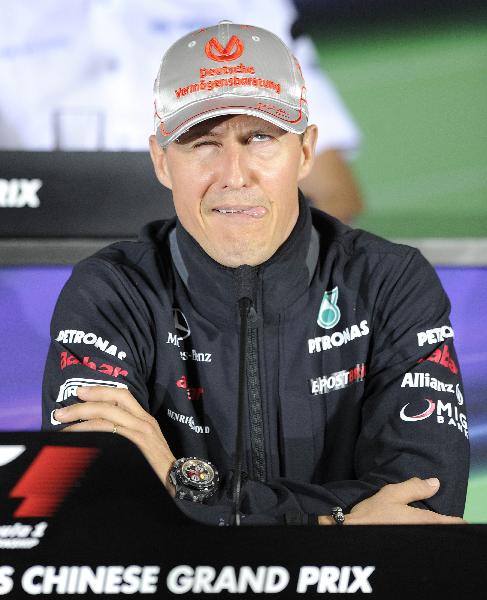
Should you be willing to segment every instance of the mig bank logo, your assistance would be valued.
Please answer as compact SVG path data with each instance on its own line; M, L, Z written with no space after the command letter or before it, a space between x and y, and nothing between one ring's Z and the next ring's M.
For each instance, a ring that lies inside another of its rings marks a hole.
M317 322L319 326L325 329L330 329L336 326L340 320L341 316L341 312L337 305L338 297L338 286L329 291L325 291L324 294L319 311Z
M401 410L400 414L400 418L404 421L409 421L411 422L423 420L427 418L434 412L435 408L435 402L429 399L425 399L428 404L428 408L421 413L414 415L410 416L406 415L405 411L409 404L409 403L404 406Z

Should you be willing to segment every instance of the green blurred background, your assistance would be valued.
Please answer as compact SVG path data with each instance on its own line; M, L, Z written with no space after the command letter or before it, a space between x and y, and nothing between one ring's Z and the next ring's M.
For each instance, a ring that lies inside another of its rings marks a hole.
M401 29L369 27L357 32L321 35L315 31L313 36L319 50L321 63L339 90L364 135L363 147L353 165L366 200L367 209L356 225L389 238L487 237L487 24L468 21L424 26L413 24Z

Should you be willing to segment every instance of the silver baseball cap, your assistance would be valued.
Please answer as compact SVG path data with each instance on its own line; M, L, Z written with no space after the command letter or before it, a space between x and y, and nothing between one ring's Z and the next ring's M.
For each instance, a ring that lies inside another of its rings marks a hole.
M248 114L264 119L292 133L301 134L306 129L308 118L305 83L298 61L283 42L274 34L262 28L222 21L218 25L197 30L181 38L169 48L163 57L154 86L155 130L159 144L165 147L197 123L218 116L233 114Z

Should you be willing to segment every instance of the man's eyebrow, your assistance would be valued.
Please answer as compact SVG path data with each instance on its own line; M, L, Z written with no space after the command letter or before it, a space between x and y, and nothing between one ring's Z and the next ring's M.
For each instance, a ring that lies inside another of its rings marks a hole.
M276 126L270 125L264 125L260 127L255 127L245 133L246 136L251 136L257 134L268 134L276 136L280 136L286 133L286 131Z
M195 126L190 129L179 136L176 140L177 143L184 144L189 143L198 139L202 137L217 137L218 134L213 132L212 130L201 127L200 129Z
M190 143L198 139L205 137L209 137L216 138L224 134L224 132L214 131L214 128L199 127L196 125L177 138L177 143L184 144ZM247 138L257 134L268 134L277 137L284 135L286 131L278 127L271 124L264 124L261 126L255 126L249 129L243 129L241 133L242 137Z

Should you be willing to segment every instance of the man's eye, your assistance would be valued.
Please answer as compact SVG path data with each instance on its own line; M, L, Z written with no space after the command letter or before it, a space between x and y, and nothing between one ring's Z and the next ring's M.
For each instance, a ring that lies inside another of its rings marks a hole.
M258 142L267 141L272 139L272 136L268 135L270 134L260 133L254 133L250 139L252 141L254 140Z
M193 148L196 148L204 146L216 145L216 142L212 140L201 140L203 141L199 141L194 144L193 143Z

